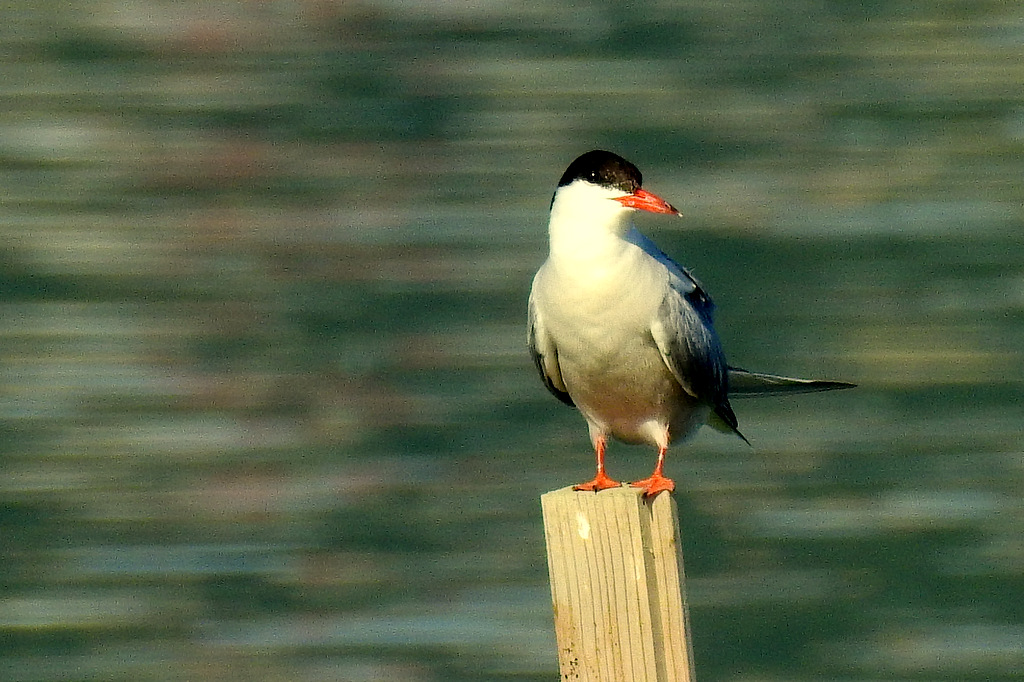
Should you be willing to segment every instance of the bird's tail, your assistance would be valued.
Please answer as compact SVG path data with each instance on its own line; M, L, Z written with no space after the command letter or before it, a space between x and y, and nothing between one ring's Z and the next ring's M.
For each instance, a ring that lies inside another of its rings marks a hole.
M852 388L856 386L855 384L835 381L802 379L748 371L738 368L728 367L728 393L730 397L757 397L771 395L807 393Z

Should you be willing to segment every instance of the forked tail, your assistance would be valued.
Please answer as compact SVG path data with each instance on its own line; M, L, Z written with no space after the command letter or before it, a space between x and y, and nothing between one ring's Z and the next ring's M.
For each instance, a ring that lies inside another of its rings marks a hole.
M728 392L730 397L755 397L773 395L807 393L853 388L855 384L837 381L802 379L762 373L752 372L737 368L728 367Z

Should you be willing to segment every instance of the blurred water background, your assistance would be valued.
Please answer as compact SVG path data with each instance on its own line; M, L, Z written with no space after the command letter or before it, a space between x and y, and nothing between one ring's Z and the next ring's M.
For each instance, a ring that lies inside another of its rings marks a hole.
M299 0L193 2L6 2L0 34L0 678L7 680L292 680L409 681L556 680L557 674L538 496L592 474L585 423L543 390L524 348L525 302L532 274L546 254L546 214L553 185L572 157L595 146L617 151L642 167L646 186L681 208L685 221L639 216L641 227L702 279L719 303L718 325L732 363L753 369L857 381L858 391L735 404L752 447L712 432L672 450L667 469L678 482L698 676L703 681L1017 680L1024 665L1024 235L1024 4L1000 2L840 2L827 0L546 3ZM654 452L620 445L610 449L610 473L628 480L648 474Z

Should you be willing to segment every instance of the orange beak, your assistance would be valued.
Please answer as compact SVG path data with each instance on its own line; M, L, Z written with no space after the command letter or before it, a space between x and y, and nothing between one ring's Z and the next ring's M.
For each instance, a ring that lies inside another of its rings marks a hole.
M656 195L641 188L632 194L613 199L625 207L656 213L679 215L679 211L667 202Z

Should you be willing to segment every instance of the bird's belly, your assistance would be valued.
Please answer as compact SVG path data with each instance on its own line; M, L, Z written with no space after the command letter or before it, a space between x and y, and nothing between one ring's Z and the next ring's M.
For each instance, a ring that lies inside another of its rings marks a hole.
M624 442L657 444L664 439L685 437L694 427L691 423L702 407L683 390L662 359L652 340L638 338L619 346L617 352L600 352L600 348L581 349L578 357L560 355L563 377L574 401L589 422L602 432Z
M535 285L536 303L543 312L546 326L558 345L558 363L561 375L570 396L595 431L626 442L665 445L670 438L683 438L705 420L708 408L685 392L664 361L651 333L652 321L657 318L665 286L663 269L637 250L633 255L598 272L594 269L568 275L547 263L538 275L542 286Z

